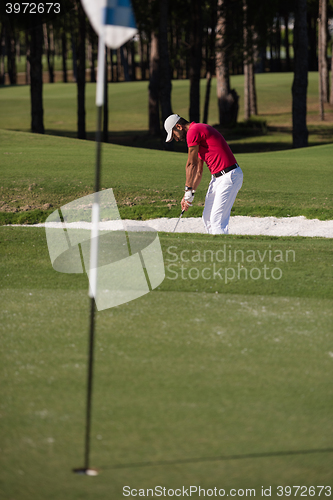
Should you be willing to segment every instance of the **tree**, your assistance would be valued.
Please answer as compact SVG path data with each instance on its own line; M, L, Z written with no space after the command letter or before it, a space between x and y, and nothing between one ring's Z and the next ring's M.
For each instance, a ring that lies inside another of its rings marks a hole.
M103 142L108 142L108 56L107 58L108 52L108 50L105 46L105 64L104 85L104 97L103 118Z
M330 104L333 104L333 42L332 40L331 49L331 80L330 97Z
M97 56L97 49L96 51L97 43L97 37L93 29L89 23L88 34L89 39L90 61L90 80L92 83L96 83L95 65ZM112 53L111 55L111 75L112 73Z
M243 35L244 51L243 55L244 77L244 117L246 121L253 115L257 115L257 99L255 82L254 53L257 49L257 34L255 33L254 20L250 20L249 11L248 0L243 0Z
M219 120L220 125L225 126L232 126L237 122L238 110L238 103L239 97L235 90L230 90L229 63L230 39L227 41L227 23L228 9L227 0L218 0L218 10L216 42L216 67L217 89Z
M159 102L159 59L158 36L154 30L151 34L150 54L149 75L149 133L154 136L159 136L160 134Z
M5 31L4 22L1 23L0 42L0 84L4 84L5 82L5 51Z
M296 0L294 35L294 78L292 88L292 111L293 133L293 148L307 147L308 143L308 132L306 122L307 105L306 101L307 97L308 73L308 46L307 23L307 4L306 0Z
M77 78L77 94L78 116L78 139L86 139L85 111L85 83L86 61L85 55L86 55L85 45L86 41L86 17L80 1L77 5L78 19L79 30L78 33L79 34L78 41L78 55Z
M67 62L66 64L67 58L67 37L66 33L65 28L63 28L61 36L62 57L62 64L63 78L63 82L66 83L67 83L68 79L67 78Z
M329 98L329 94L328 71L326 55L327 53L327 0L319 0L318 34L318 62L319 84L319 93L320 115L321 120L324 120L324 102L328 102Z
M160 0L160 13L159 36L159 95L161 111L162 124L165 120L172 113L171 98L171 92L172 88L171 79L169 59L168 42L168 0Z
M43 25L44 42L44 46L46 53L48 66L49 76L49 81L50 83L54 83L54 63L55 53L54 38L53 27L51 23L48 27L46 23L45 22Z
M190 121L200 122L200 77L202 58L202 17L201 0L192 0L190 9L191 15L190 46L190 67L189 71L190 83L190 98L189 117Z
M293 0L279 0L279 13L283 19L285 29L284 30L284 34L283 41L285 49L286 54L285 67L285 71L289 72L291 69L290 58L290 54L289 31L289 23L290 15L293 10Z
M247 120L251 117L251 99L250 80L251 82L250 66L253 65L253 61L251 61L250 46L250 40L248 22L248 9L247 0L243 0L243 28L244 50L244 57L243 61L244 69L244 119Z
M15 30L8 21L6 28L6 38L7 44L6 42L7 54L7 64L9 80L11 85L15 85L17 82L17 77L16 54L16 41Z
M30 30L30 54L29 58L30 66L30 79L31 83L30 87L31 103L31 132L44 134L43 109L43 91L42 68L43 33L43 29L42 25L38 25Z
M215 71L215 50L216 28L217 17L216 12L216 8L217 4L213 3L214 4L210 4L212 8L209 16L210 22L207 28L206 42L207 46L206 59L206 88L204 108L203 117L203 123L208 123L208 115L212 77Z

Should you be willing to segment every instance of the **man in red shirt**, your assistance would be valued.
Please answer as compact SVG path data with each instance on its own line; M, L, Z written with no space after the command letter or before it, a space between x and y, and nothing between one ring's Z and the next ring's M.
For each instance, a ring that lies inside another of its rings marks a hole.
M181 202L181 208L186 211L192 204L195 192L201 181L204 161L206 163L212 175L206 196L203 214L203 221L208 233L213 234L228 234L228 228L231 209L243 181L243 173L223 136L211 126L194 122L190 123L175 113L166 119L164 125L167 134L166 143L172 140L188 142L188 157L186 165L186 177L185 194Z

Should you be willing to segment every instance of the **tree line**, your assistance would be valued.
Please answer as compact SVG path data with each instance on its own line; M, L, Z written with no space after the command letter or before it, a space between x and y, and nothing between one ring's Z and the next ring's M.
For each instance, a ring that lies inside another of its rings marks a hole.
M173 112L171 102L172 80L187 78L190 84L188 120L207 122L212 78L216 76L219 122L222 127L231 127L238 121L239 97L230 84L230 75L244 74L244 120L257 114L256 73L268 71L294 71L294 77L292 89L293 147L307 146L306 108L307 76L309 70L319 72L319 103L321 118L324 119L324 102L333 102L333 80L329 82L328 44L332 43L328 28L328 20L333 14L333 0L190 0L131 0L139 32L135 38L116 51L106 49L105 56L108 68L105 83L121 81L149 80L149 105L148 112L149 134L161 137L164 119ZM85 81L96 82L97 38L84 12L79 0L61 0L62 15L50 17L13 16L2 12L0 18L1 26L0 83L4 84L6 72L12 85L17 83L17 55L26 55L25 80L31 87L31 131L44 134L42 59L43 52L46 57L50 84L55 81L55 57L60 55L62 62L62 81L69 82L69 71L77 85L78 137L85 140ZM200 81L206 78L206 89L202 116L200 98ZM108 135L107 117L108 111L106 101L104 113L104 141Z

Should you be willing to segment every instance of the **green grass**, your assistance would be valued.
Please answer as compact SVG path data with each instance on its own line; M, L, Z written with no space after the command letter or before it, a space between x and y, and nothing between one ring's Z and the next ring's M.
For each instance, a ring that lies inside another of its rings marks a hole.
M158 290L165 292L188 292L263 295L333 299L331 283L333 276L333 266L331 262L331 239L322 238L243 236L229 236L224 238L199 234L184 234L160 233L166 272L165 280ZM50 265L44 229L35 228L2 227L1 258L2 273L0 280L0 288L21 288L83 290L87 287L87 279L85 275L69 275L55 272ZM38 272L33 271L38 267Z
M95 145L90 141L78 141L73 139L7 131L0 131L0 151L2 172L0 189L2 204L0 218L1 224L16 223L32 223L45 220L49 213L72 200L93 192L95 153ZM268 216L303 216L325 220L333 218L331 161L333 150L333 144L305 149L256 154L238 154L237 159L244 172L244 184L236 200L232 214L237 215ZM180 208L178 203L183 194L185 153L165 152L103 144L102 163L102 188L113 188L122 218L147 219L157 217L178 217ZM209 172L205 166L203 179L196 195L195 206L188 212L188 216L201 216L205 194L209 179Z
M278 485L331 485L332 449L332 354L331 335L332 313L331 268L329 240L305 238L233 237L208 237L204 235L160 235L165 261L170 257L170 248L179 255L182 250L217 250L225 244L239 250L294 249L296 261L280 263L284 278L268 285L264 279L229 286L219 283L216 290L202 280L196 283L197 291L184 279L168 280L168 274L159 289L135 301L98 313L96 327L95 383L91 459L102 473L96 478L76 477L70 470L83 464L85 383L88 319L87 278L83 275L58 274L51 268L43 228L1 228L1 359L3 387L0 407L2 472L1 499L13 499L121 499L124 485L134 488L152 488L159 485L169 488L196 485L205 488L255 488L259 497L262 486L273 487L273 499ZM203 263L184 263L188 267L203 267Z
M293 73L256 74L259 119L267 121L269 133L261 134L255 133L250 129L235 135L235 131L224 130L225 137L230 143L235 153L246 152L266 151L292 148L291 125L291 90ZM109 85L109 119L110 141L119 144L144 147L163 148L160 139L153 139L147 134L148 126L148 81L115 83ZM44 84L43 90L45 130L47 134L64 135L71 137L77 137L77 87L75 83ZM30 131L30 97L29 86L9 86L0 88L0 103L2 111L0 118L0 128L25 131ZM309 145L333 142L332 124L333 114L332 105L326 105L326 122L319 122L318 93L318 74L314 72L309 73L308 102ZM187 118L189 110L189 80L173 80L172 85L172 106L174 111ZM86 83L86 126L88 138L94 139L96 123L95 94L95 84ZM243 75L231 76L231 86L236 89L240 97L239 122L243 121L244 108L243 89ZM218 123L218 115L216 93L216 82L214 78L212 84L208 123L213 125ZM201 82L201 110L204 102L206 83L204 78Z

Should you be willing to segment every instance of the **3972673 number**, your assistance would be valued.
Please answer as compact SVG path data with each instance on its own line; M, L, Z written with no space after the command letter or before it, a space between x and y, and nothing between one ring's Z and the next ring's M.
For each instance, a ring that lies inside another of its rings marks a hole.
M24 3L26 2L20 3L16 2L12 3L7 1L6 6L6 13L9 14L42 14L46 13L47 14L52 13L59 14L61 10L60 3L49 3L51 2L43 3L44 2L37 3Z
M277 486L277 496L308 496L312 497L315 496L331 496L332 492L331 486L308 486L310 487L304 486Z

